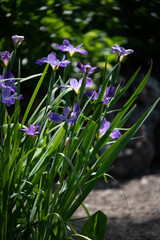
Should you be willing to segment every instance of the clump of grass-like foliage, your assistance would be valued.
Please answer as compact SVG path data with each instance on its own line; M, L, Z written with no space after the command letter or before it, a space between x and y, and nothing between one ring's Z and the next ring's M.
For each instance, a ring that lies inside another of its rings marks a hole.
M26 239L49 240L80 239L92 239L101 240L105 239L107 216L99 210L91 216L83 202L101 178L107 178L107 172L120 152L134 135L155 107L159 100L154 103L132 127L127 130L122 127L135 110L134 102L144 87L151 73L152 63L148 72L134 93L120 109L114 109L115 104L127 90L137 76L140 69L138 69L128 81L125 86L121 86L118 81L118 75L123 58L134 51L130 49L126 50L114 44L112 51L116 54L118 62L108 74L106 67L101 87L97 90L92 90L94 71L99 71L97 66L93 68L90 63L84 65L78 61L77 66L80 70L80 79L69 77L67 72L74 53L87 54L86 50L82 49L82 44L75 48L68 40L63 40L63 45L56 45L57 49L69 53L70 59L65 60L65 54L60 61L54 52L45 57L35 62L40 65L47 63L42 74L37 74L24 79L20 75L21 71L19 62L17 79L12 73L15 67L14 59L19 46L24 41L24 36L12 36L15 48L12 53L3 50L0 56L4 66L0 78L0 236L1 240ZM26 110L20 122L21 107L20 109L20 100L24 97L20 92L21 83L40 76ZM81 232L77 233L74 227L72 216L81 204L83 206L88 216ZM31 115L31 109L43 81L48 74L50 65L52 69L47 93ZM108 114L113 110L117 113L111 123L107 118ZM64 68L64 74L60 76L56 75L58 68ZM10 106L15 107L12 116L7 112ZM100 150L107 144L108 146L100 156Z

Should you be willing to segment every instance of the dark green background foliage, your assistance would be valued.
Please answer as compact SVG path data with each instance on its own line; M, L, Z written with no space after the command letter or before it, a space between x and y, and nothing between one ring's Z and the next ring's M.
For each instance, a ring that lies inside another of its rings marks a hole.
M26 75L40 72L41 68L35 64L35 60L46 56L51 52L56 50L55 43L62 44L63 39L69 39L74 46L83 42L85 49L89 52L88 56L76 55L75 60L79 59L85 63L90 62L94 65L104 66L104 59L107 54L108 62L113 63L116 59L113 53L111 55L111 47L116 43L125 47L134 49L135 53L128 57L125 69L123 74L128 74L131 70L135 71L142 64L143 69L148 68L147 60L150 58L153 59L154 65L153 74L159 76L160 54L160 49L159 45L160 39L160 0L154 0L150 1L142 0L122 0L118 1L112 0L56 0L38 0L33 1L23 0L0 0L0 7L1 11L0 16L0 51L7 50L11 52L13 47L11 39L11 35L25 35L25 41L19 49L19 53L22 59L27 59L27 64L23 66L23 74ZM60 54L60 51L56 51Z

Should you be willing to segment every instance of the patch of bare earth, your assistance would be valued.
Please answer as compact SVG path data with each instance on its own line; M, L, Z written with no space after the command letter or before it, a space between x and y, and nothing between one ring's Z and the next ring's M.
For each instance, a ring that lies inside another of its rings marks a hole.
M91 214L99 210L103 211L107 215L108 219L107 229L106 234L106 240L160 240L160 173L157 174L153 174L142 176L138 178L121 182L119 184L114 182L107 184L102 181L98 184L96 188L92 191L84 202L90 213ZM81 206L75 214L74 217L83 217L87 215L84 210ZM80 222L76 222L77 227L82 227L84 223L83 221L78 221Z

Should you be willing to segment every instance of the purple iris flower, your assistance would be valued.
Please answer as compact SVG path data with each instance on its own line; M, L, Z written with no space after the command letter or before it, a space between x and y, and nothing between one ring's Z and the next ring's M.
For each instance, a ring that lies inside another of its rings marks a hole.
M26 128L22 128L21 131L26 133L27 135L34 136L39 135L40 125L40 123L39 123L35 126L31 124L30 125L26 130Z
M17 88L14 84L15 83L14 76L13 74L9 72L5 72L4 76L0 75L0 88L2 89L6 88L10 88L12 90L10 91L16 92ZM11 80L6 80L6 79L10 79ZM6 81L1 81L4 80Z
M9 62L11 59L12 55L7 51L2 51L0 55L0 57L3 62L5 67L7 67L9 63Z
M73 112L72 110L71 115L70 112L71 108L69 107L65 107L63 111L63 114L60 114L51 112L49 115L49 120L54 121L56 123L58 123L62 121L66 121L67 123L67 125L69 125L73 124L77 121L79 113L80 113L80 108L78 104L79 103L75 103L75 105L73 107ZM70 116L68 115L70 114Z
M14 35L13 37L12 35L12 39L15 47L18 48L20 44L24 41L24 36L22 36Z
M23 96L22 95L18 96L17 97L17 93L12 91L9 87L7 87L3 89L2 94L2 102L7 104L8 107L14 104L15 104L15 99L19 99L17 100L23 99Z
M98 138L101 138L107 131L110 127L110 122L108 121L106 121L105 117L100 127L99 131ZM121 133L116 129L114 129L110 134L109 136L113 139L120 138L121 137Z
M80 93L80 89L82 84L83 79L81 78L79 81L79 83L77 79L73 78L70 80L70 85L62 85L58 87L61 88L71 88L77 93L75 94L79 94ZM93 82L91 78L86 78L86 83L85 87L89 87L88 88L92 86Z
M76 52L78 52L82 54L87 54L88 52L86 50L82 49L81 48L83 44L83 43L76 47L75 47L72 45L71 45L69 41L65 39L63 42L63 45L56 44L56 47L60 50L64 52L67 52L65 51L69 52L70 56L74 56L72 55Z
M132 49L124 49L124 48L119 46L115 44L114 45L112 48L112 52L115 53L120 62L122 61L123 57L128 55L134 52Z
M115 88L113 87L107 87L106 91L105 92L103 100L103 104L106 105L109 103L110 99L114 97L115 93ZM86 92L86 95L93 100L97 100L98 97L101 91L101 88L99 88L98 94L96 91L92 91L90 90Z
M99 68L99 66L93 67L92 67L90 63L88 63L85 65L84 65L78 61L77 62L77 66L81 71L81 72L83 76L86 72L88 76L89 75L92 74L95 70Z
M7 104L7 106L10 106L14 104L15 103L15 99L19 99L17 100L23 99L23 95L17 96L17 88L14 84L15 80L14 79L14 75L12 73L8 72L6 72L3 77L0 74L0 87L2 91L2 102ZM1 81L1 80L5 80L6 81ZM11 80L6 80L9 79Z
M37 64L42 65L44 63L49 63L51 66L53 70L56 70L60 67L58 66L62 67L66 67L70 62L71 61L65 60L65 56L64 54L61 61L56 58L56 53L53 53L53 52L47 56L47 58L45 57L41 59L37 59L36 62Z

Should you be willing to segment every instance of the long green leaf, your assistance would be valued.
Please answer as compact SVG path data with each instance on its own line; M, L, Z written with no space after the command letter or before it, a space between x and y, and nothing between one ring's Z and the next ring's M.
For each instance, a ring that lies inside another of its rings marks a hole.
M71 161L65 154L61 153L58 153L65 158L68 162L72 170L76 180L76 182L79 188L81 195L82 193L82 191L80 187L79 182L76 171Z
M115 104L124 93L125 91L126 93L126 91L130 86L133 82L137 76L140 70L140 67L133 75L130 79L125 86L126 87L123 87L117 95L113 98L111 100L107 106L107 110L108 109Z
M87 237L80 234L72 234L72 237L78 237L78 239L81 238L79 239L90 240L94 240L92 239ZM71 236L70 238L72 239Z
M47 64L39 81L34 91L29 103L24 115L23 119L22 120L21 127L23 126L29 113L33 103L36 97L40 87L44 79L48 69L49 65L50 64Z
M46 151L44 153L35 166L32 170L29 175L29 178L32 178L34 175L34 179L36 179L40 177L38 176L40 173L36 175L35 175L40 169L41 173L43 171L43 167L44 163L48 164L48 161L46 160L50 159L55 150L57 149L63 137L66 130L64 124L63 124L60 130L57 130L59 131L55 133L47 147Z

